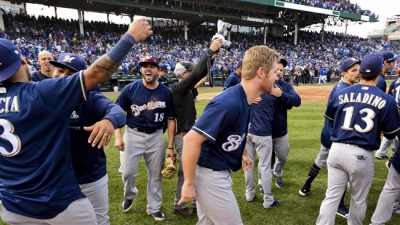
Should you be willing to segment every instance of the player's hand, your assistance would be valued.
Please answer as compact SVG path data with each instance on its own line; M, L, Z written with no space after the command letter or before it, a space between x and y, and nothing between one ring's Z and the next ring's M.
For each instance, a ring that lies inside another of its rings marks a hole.
M244 154L242 157L242 166L243 170L247 172L251 170L252 166L252 162L253 163L251 159L248 155L249 154Z
M253 104L257 104L263 99L261 97L257 97L254 101L253 99Z
M144 40L149 36L153 34L153 32L151 29L151 27L145 19L146 18L142 18L134 21L129 25L128 32L135 40L137 42L143 41Z
M167 157L171 157L175 155L175 154L173 150L174 149L167 149L166 154Z
M282 91L279 86L278 87L275 83L272 90L272 92L270 93L273 97L274 96L278 98L282 96Z
M198 101L197 96L194 100L194 103L197 103Z
M108 145L114 132L114 127L113 123L109 120L108 119L104 119L100 121L89 127L84 127L85 132L86 131L91 131L91 135L89 136L88 143L91 143L93 148L97 145L99 149Z
M115 147L120 151L124 151L125 147L124 141L123 141L122 137L115 137L114 147Z
M210 49L215 52L217 52L222 46L223 40L220 38L218 38L216 39L211 42ZM217 55L219 54L215 54L212 56Z
M177 204L180 205L189 201L190 201L196 197L196 192L194 184L189 184L185 182L184 182L182 187L181 194L181 198Z

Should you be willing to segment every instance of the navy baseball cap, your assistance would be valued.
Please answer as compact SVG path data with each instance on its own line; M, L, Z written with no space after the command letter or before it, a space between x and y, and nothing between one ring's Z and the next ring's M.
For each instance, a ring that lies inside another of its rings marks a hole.
M395 54L391 51L385 50L387 51L383 51L379 54L383 57L384 61L392 61L397 59L397 55Z
M279 59L281 60L277 63L281 63L283 66L284 69L287 65L287 61L284 59Z
M237 68L239 67L242 67L242 61L240 61L239 63L238 61Z
M343 72L349 68L356 64L360 64L361 62L362 61L353 58L349 58L349 59L344 60L340 67L341 72Z
M11 42L5 39L1 38L0 39L0 82L2 82L8 79L14 75L19 69L21 65L21 53L19 49Z
M168 66L165 64L161 64L160 66L159 64L159 68L162 72L163 71L167 72L168 70Z
M139 65L142 66L144 65L142 64L149 63L153 65L157 66L158 69L159 67L159 61L157 57L150 55L151 56L147 56L141 59L143 60L140 60Z
M369 54L365 56L364 57L360 64L360 72L362 73L369 74L378 73L382 70L383 58L381 54Z
M86 63L84 60L84 59L77 55L72 53L64 53L59 56L57 61L50 61L50 64L54 65L56 67L66 67L72 70L74 70L74 72L78 72L79 71L84 70L87 68Z

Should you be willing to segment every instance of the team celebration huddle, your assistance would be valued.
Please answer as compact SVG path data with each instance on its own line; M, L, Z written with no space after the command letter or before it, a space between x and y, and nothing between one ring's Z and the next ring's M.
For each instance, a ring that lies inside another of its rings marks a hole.
M108 79L118 68L130 50L153 33L145 18L137 18L129 26L128 30L114 47L88 67L79 54L63 53L55 61L50 54L41 71L51 71L53 80L30 76L27 62L17 47L7 39L0 39L0 154L0 212L2 220L9 224L109 224L109 192L117 191L108 184L105 148L109 144L121 154L119 172L122 176L123 192L119 204L121 214L130 213L139 194L138 183L146 181L137 175L140 162L143 156L148 175L146 196L147 200L146 213L158 222L167 219L161 208L163 201L162 179L177 176L174 200L168 208L180 217L198 217L197 225L225 225L243 224L239 204L234 193L231 173L243 169L245 186L242 195L249 204L254 204L259 191L263 197L262 207L267 211L276 210L285 203L272 194L273 183L279 188L285 188L283 173L289 155L288 110L301 105L301 99L290 83L283 80L283 73L289 63L274 50L260 45L249 48L234 72L226 80L224 90L209 102L201 116L196 113L197 89L210 73L210 67L225 45L223 37L214 36L205 55L197 63L181 62L173 68L179 82L169 88L159 75L168 69L154 55L148 55L140 60L142 78L125 86L114 103L98 91L98 85ZM310 195L312 184L321 169L327 167L328 174L326 195L319 208L319 216L308 222L322 225L333 225L337 215L347 218L347 224L360 225L369 220L371 224L387 224L393 212L400 209L400 154L397 136L400 130L399 102L400 80L392 82L387 95L385 80L381 75L392 70L397 58L392 51L384 51L378 54L369 54L358 60L350 58L343 60L340 67L342 78L335 86L329 96L320 141L320 151L310 169L304 168L305 184L299 184L297 197ZM387 165L389 172L372 217L366 219L367 199L374 176L374 151L380 149L381 136L385 137L382 145L389 146L393 139L394 150ZM40 59L47 57L47 52L39 54ZM260 224L275 224L274 220L265 223ZM349 206L344 203L349 198ZM114 143L110 143L114 134Z

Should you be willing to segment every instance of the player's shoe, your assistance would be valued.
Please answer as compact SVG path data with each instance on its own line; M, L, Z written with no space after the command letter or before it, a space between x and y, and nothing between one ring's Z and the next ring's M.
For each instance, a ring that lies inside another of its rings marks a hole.
M122 210L123 212L127 212L132 208L132 204L133 200L130 200L125 198L122 204Z
M147 214L153 216L153 218L157 221L161 221L165 220L165 215L159 211L154 213L151 213Z
M178 215L184 216L185 217L189 217L194 216L194 212L190 210L186 207L187 208L179 209L174 209L174 213Z
M262 185L260 184L258 185L259 189L261 195L264 195L264 191Z
M249 202L253 202L253 201L255 197L255 195L250 195L246 194L246 201Z
M309 194L310 192L310 187L303 186L301 189L300 191L299 189L299 193L301 196L305 196Z
M278 188L283 188L284 187L284 183L282 179L282 177L278 177L274 175L275 179L276 177L275 183Z
M381 156L376 155L375 158L379 160L388 159L389 157L385 155Z
M344 218L348 218L349 214L349 210L345 207L347 206L342 205L344 206L340 206L338 209L336 214Z
M264 209L270 209L280 205L281 204L281 200L277 199L275 199L273 203L269 206L268 207L264 207Z

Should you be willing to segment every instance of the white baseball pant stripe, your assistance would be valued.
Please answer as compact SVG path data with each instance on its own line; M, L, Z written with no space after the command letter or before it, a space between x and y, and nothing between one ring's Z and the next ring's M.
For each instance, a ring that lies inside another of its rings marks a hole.
M400 197L400 174L395 170L393 166L391 166L388 174L386 182L381 193L375 210L371 219L371 225L383 225L387 223L391 219L394 205L397 198Z
M143 133L127 127L123 138L125 145L125 151L120 152L120 159L121 165L119 171L122 175L122 179L124 184L124 197L131 200L135 199L138 194L138 190L135 185L138 172L137 169L142 155L143 155L147 168L148 175L147 190L147 201L148 201L146 213L156 213L160 209L162 202L162 182L161 172L165 158L165 144L162 129L150 134Z
M273 172L276 177L282 177L283 173L283 168L285 165L288 157L290 146L289 148L288 134L278 138L273 139L273 149L275 152L277 159L275 163Z
M239 208L235 197L232 190L232 185L233 185L230 174L230 171L226 170L221 171L217 171L197 165L196 170L196 178L195 182L197 206L197 212L199 220L197 225L242 225L242 222Z
M320 214L317 220L317 225L335 225L335 217L340 201L347 186L347 183L350 182L351 189L350 208L348 220L348 224L355 225L362 225L365 218L365 214L367 207L366 201L374 175L374 156L373 151L368 151L355 145L339 143L334 142L331 147L327 162L328 168L328 187L326 192L326 196L321 205Z
M95 182L80 185L81 191L85 194L92 205L96 215L98 225L109 225L109 216L107 215L109 208L108 184L108 176L107 174Z
M246 190L245 192L246 198L252 199L255 194L254 176L255 158L256 151L259 157L258 168L259 176L261 179L261 183L264 190L264 201L263 205L265 209L272 204L274 200L271 188L272 182L272 175L270 170L271 166L272 146L272 136L259 136L251 134L248 134L246 145L248 152L250 158L252 159L253 163L251 170L245 173L245 184Z
M97 225L96 215L90 202L87 198L83 198L75 201L70 204L63 212L59 213L56 217L49 219L36 219L24 216L8 211L0 200L0 211L1 217L3 221L10 224L27 225L41 225L41 224L45 225L49 224L56 225L65 225L78 224L93 225Z

